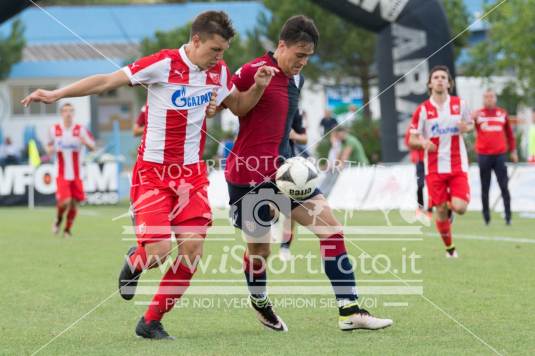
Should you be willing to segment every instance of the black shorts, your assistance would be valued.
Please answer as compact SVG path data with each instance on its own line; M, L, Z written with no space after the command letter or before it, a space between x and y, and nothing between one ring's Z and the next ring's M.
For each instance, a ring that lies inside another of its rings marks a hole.
M230 215L234 226L240 229L246 234L253 237L258 237L265 236L270 230L271 225L277 222L279 214L273 214L272 208L285 216L289 216L292 210L313 197L322 193L317 187L312 194L303 201L294 200L281 193L274 182L268 182L257 185L253 187L236 185L227 182L229 195Z

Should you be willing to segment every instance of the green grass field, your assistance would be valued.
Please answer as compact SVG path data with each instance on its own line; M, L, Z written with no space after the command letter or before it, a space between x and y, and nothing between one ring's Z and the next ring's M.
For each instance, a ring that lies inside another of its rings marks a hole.
M514 217L513 226L507 228L497 214L491 227L484 227L480 214L470 213L455 220L454 236L460 255L458 260L445 259L441 242L432 227L423 228L423 234L407 235L348 234L346 245L352 255L359 256L364 251L370 255L368 262L376 262L378 271L358 272L359 288L389 286L423 286L423 294L362 295L372 313L395 319L394 327L379 331L340 332L337 327L337 311L334 305L324 305L333 299L331 295L272 294L278 312L288 325L290 331L283 335L262 329L250 307L240 306L245 295L190 295L163 320L168 332L178 338L174 341L156 342L136 339L133 328L146 308L138 303L150 300L149 295L141 295L129 302L123 301L116 292L117 276L126 250L133 242L123 240L122 225L130 225L127 218L112 221L113 217L127 212L124 207L83 207L74 227L74 237L66 240L49 233L54 211L50 208L39 208L33 211L20 208L0 209L0 249L2 253L0 320L0 354L42 354L46 355L97 354L113 355L174 354L230 355L241 354L493 354L535 354L535 345L533 313L535 238L535 221ZM307 278L321 286L330 286L322 273L307 274L305 262L300 260L293 274L289 271L273 277L275 286L308 286ZM242 242L213 232L207 238L204 255L214 267L221 264L221 255ZM218 286L228 279L235 285L243 286L241 273L214 273L210 267L206 273L197 273L192 286ZM382 212L355 212L348 225L385 227L385 220ZM293 248L294 254L318 253L318 243L309 236L298 236ZM422 256L416 260L416 270L402 271L402 261L412 253ZM388 215L393 226L409 226L395 210ZM153 270L142 277L144 281L159 279L161 271ZM411 241L387 239L409 237ZM306 308L294 301L307 301ZM229 224L220 219L217 226ZM390 264L390 271L384 270L386 262Z

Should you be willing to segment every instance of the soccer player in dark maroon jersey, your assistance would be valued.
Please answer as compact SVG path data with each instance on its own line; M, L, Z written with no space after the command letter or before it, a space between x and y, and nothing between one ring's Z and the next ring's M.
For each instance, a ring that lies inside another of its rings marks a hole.
M247 249L244 255L244 272L251 296L250 300L259 320L265 327L278 331L287 331L287 327L283 320L275 314L266 292L266 278L265 262L270 253L270 223L273 219L272 207L286 215L291 215L291 219L310 229L319 237L321 252L326 274L332 284L339 308L339 326L341 330L364 329L378 329L390 326L393 320L376 318L358 306L353 269L347 255L341 225L334 216L326 200L318 189L304 201L284 200L273 181L277 168L284 159L290 156L289 136L294 115L298 109L298 99L304 80L301 71L317 46L319 34L313 21L305 16L300 15L289 18L281 30L276 50L253 60L241 67L231 79L238 91L246 91L253 83L253 78L258 68L267 65L277 67L279 71L273 78L254 108L239 117L240 127L236 142L228 159L225 174L228 186L234 225L242 230L247 240Z
M508 177L506 164L508 151L513 162L518 162L518 156L516 150L516 143L507 112L505 109L496 106L497 100L496 93L489 89L483 94L483 101L484 107L474 112L474 118L476 130L476 143L475 148L478 155L478 162L480 171L481 189L482 209L484 221L488 225L490 221L489 198L489 193L492 171L495 172L498 184L501 191L505 213L505 220L507 225L511 225L511 219L510 196L508 186Z
M213 219L207 196L208 179L206 163L201 159L206 138L206 118L214 115L218 106L223 105L237 115L244 115L256 104L273 76L278 69L261 65L254 77L252 86L246 92L233 90L229 71L223 59L223 55L234 35L234 30L227 14L223 12L207 11L197 16L192 23L190 41L178 49L166 49L141 59L113 73L86 77L66 87L51 91L38 89L20 102L26 106L33 102L51 103L66 97L75 97L102 93L125 85L147 85L148 91L146 127L138 151L138 158L132 174L131 197L133 214L138 245L131 248L119 276L119 293L126 300L133 299L140 274L145 270L155 267L173 252L171 236L175 234L178 245L178 256L163 277L159 288L145 314L137 323L136 334L141 337L152 339L168 339L172 338L163 328L160 319L173 308L176 300L182 296L188 287L202 253L204 237Z
M139 136L143 135L146 124L146 123L148 108L146 103L141 109L135 122L132 129L134 137L135 136Z

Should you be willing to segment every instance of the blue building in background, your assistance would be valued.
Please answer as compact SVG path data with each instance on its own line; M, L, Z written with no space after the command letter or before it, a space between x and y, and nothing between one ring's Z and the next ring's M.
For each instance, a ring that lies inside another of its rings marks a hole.
M29 129L44 141L48 127L59 118L57 105L45 105L37 103L25 108L20 105L19 100L37 87L54 88L66 85L85 76L117 70L131 59L139 56L139 45L142 39L153 36L156 31L165 31L185 25L199 13L208 10L224 10L230 15L237 30L243 38L247 32L255 27L259 13L268 11L260 2L235 1L231 2L220 2L169 4L150 4L103 6L47 6L37 3L41 8L33 7L27 9L17 16L24 24L27 43L22 61L14 66L9 78L0 84L0 137L10 136L14 143L20 146L24 144L24 135ZM114 126L118 125L121 144L121 153L129 164L134 159L138 141L131 134L132 124L142 104L130 88L122 88L97 97L68 99L76 108L77 121L91 128L102 143L111 143ZM464 0L473 21L484 10L485 0ZM487 29L484 22L471 27L469 43L474 44L484 39ZM13 19L0 25L0 35L5 36L10 30ZM467 59L469 54L465 50L456 62L461 66Z
M31 7L0 26L0 34L4 37L10 33L12 21L18 18L24 23L26 43L22 61L13 67L8 79L0 83L0 128L4 137L9 136L17 146L22 147L25 133L31 127L44 142L49 127L59 119L58 105L47 105L36 103L25 109L18 102L37 87L52 89L66 85L88 75L112 72L124 66L127 62L140 56L139 45L144 38L151 37L158 31L166 31L186 25L199 13L209 10L224 10L229 14L238 33L243 37L255 27L257 16L266 9L258 2L236 2L126 5L108 6L47 6L37 3L41 8ZM65 100L75 105L77 121L91 128L102 144L111 144L115 125L119 127L122 154L128 164L134 159L139 139L133 138L131 132L132 125L142 104L130 88L121 88L103 95ZM176 43L177 49L182 43Z

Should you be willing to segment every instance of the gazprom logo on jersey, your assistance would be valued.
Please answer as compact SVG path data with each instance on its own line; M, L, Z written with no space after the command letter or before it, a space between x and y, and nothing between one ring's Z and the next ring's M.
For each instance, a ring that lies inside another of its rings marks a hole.
M65 143L64 141L60 140L59 139L57 144L60 149L66 150L70 149L75 150L79 148L79 145L76 143Z
M203 105L209 103L213 92L209 91L200 95L190 96L186 96L186 87L182 85L179 89L174 92L171 98L173 105L179 108L188 108L188 109Z
M434 136L452 135L459 134L459 128L457 127L445 127L441 128L438 123L435 123L435 124L431 126L431 135Z

